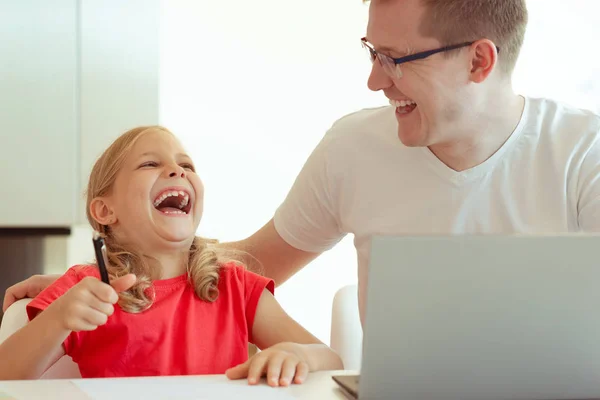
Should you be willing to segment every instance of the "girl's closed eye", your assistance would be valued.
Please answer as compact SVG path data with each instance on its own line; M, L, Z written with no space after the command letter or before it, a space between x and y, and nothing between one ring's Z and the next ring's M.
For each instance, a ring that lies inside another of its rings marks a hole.
M182 167L182 168L192 170L190 171L195 172L195 169L193 165L188 163L183 163L179 165Z
M149 161L142 163L139 167L139 168L150 167L157 167L158 165L158 163L154 161Z

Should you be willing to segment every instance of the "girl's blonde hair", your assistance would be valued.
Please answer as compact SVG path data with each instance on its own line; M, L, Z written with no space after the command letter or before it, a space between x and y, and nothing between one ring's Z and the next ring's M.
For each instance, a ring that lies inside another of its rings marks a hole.
M119 304L123 310L133 313L144 311L150 307L154 298L150 268L146 256L135 249L125 247L117 242L109 226L99 224L91 215L90 206L93 199L110 194L114 185L118 173L121 169L128 154L139 138L146 133L159 130L173 135L170 131L161 126L142 126L127 131L114 141L104 152L96 162L91 172L86 194L86 208L87 218L92 227L104 237L108 262L107 268L110 276L116 278L131 273L135 274L137 278L136 283L128 290L119 294ZM216 248L217 241L199 237L195 237L189 251L189 260L187 266L188 277L195 290L196 294L204 301L213 302L218 296L219 267L225 260L224 255L225 249Z

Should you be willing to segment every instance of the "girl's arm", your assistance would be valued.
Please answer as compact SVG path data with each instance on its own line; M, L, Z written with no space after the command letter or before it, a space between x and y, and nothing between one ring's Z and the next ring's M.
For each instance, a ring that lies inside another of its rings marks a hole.
M118 300L118 292L126 290L134 284L136 279L134 275L129 274L112 281L110 286L94 277L86 277L68 290L25 326L8 338L0 346L0 380L37 379L65 353L62 344L72 331L90 331L107 322L108 318L114 311L114 305Z
M330 348L324 344L294 320L287 314L269 291L265 288L258 303L252 331L255 345L263 350L245 363L231 369L227 372L227 376L232 379L237 379L247 377L250 383L256 383L261 376L266 372L269 385L275 386L280 385L286 385L292 382L301 383L309 372L324 370L338 370L343 369L343 364L339 356Z
M344 369L340 357L329 347L323 343L299 324L286 313L270 291L265 289L259 301L252 332L255 344L259 349L263 350L278 344L285 343L295 344L297 348L303 352L309 367L311 371Z
M53 317L51 313L47 313L48 309L4 341L0 346L0 380L10 380L37 379L51 366L65 354L62 344L69 335L70 331L62 327L58 319Z

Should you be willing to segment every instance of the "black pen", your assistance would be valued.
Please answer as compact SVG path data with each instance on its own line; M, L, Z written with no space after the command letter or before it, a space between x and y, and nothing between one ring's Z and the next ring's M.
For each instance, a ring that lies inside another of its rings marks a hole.
M94 231L93 238L93 243L96 257L96 261L100 272L102 282L110 285L107 268L106 249L105 244L103 239L98 232Z

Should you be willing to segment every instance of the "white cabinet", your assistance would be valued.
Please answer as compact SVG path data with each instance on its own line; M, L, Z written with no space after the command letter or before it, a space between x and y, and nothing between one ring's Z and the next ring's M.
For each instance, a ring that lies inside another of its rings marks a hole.
M84 192L92 165L104 149L121 133L135 126L157 124L159 105L159 34L160 0L128 0L120 1L90 0L56 0L49 2L38 0L0 0L0 228L55 227L70 227L77 224L86 224Z
M77 171L77 69L77 9L75 0L54 0L50 4L33 0L0 0L0 227L62 227L70 225L74 219L76 202L75 189Z

